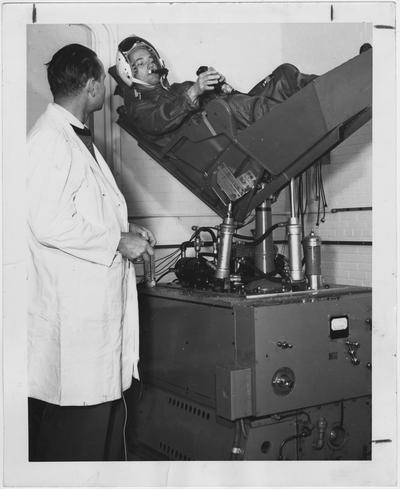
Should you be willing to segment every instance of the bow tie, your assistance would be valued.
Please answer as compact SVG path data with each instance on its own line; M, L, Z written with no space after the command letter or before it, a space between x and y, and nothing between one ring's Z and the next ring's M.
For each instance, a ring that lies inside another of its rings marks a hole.
M86 128L87 127L82 128L78 128L72 124L71 125L76 134L80 136L87 136L92 137L90 129Z

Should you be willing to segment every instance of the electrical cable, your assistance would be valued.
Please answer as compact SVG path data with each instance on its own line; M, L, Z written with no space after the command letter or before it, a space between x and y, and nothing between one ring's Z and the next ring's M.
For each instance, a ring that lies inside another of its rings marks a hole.
M341 413L340 422L340 428L343 428L344 418L344 405L343 400L341 400L340 404L341 406L341 410L340 408Z
M175 269L169 269L156 279L156 283L157 283L164 277L170 273L175 271Z
M278 460L283 460L283 450L286 445L289 441L295 440L307 437L311 435L312 430L310 428L303 426L303 431L297 434L291 436L285 439L281 444L279 450Z
M162 267L163 263L173 258L181 253L181 251L182 250L178 249L173 252L169 253L169 254L159 258L160 259L155 260L156 266L160 267L161 265Z
M208 232L211 237L211 241L210 245L214 244L217 240L216 235L211 227L204 227L204 226L195 229L188 241L183 242L178 249L159 259L155 260L156 265L155 269L156 275L162 275L157 278L156 282L172 271L174 266L178 260L178 255L190 244L192 244L192 241L202 232Z
M244 418L240 418L240 421L241 431L244 438L247 439L248 435L247 428L246 430L245 422Z
M123 401L125 414L122 428L122 432L124 453L124 460L127 461L127 456L126 435L127 413L127 407L123 391L121 387L121 396ZM128 300L128 272L123 279L122 295L121 299L123 304L126 304ZM122 354L123 350L122 343L122 336L121 334L120 355L120 385L123 386L122 371ZM125 317L125 309L124 309L121 320L121 324L123 324ZM132 262L128 260L128 269L134 266Z
M297 417L301 415L307 416L306 417L309 425L310 424L311 426L311 418L309 414L305 411L297 411L284 415L280 415L273 416L273 418L279 420L286 419L292 417Z
M215 234L211 227L198 227L192 234L188 241L183 242L178 249L163 257L156 261L157 263L156 267L155 272L157 276L156 283L160 281L164 277L168 274L174 271L174 266L178 260L179 256L188 244L191 244L194 239L202 232L207 232L211 235L212 242L211 244L215 243L217 239Z
M249 262L247 264L248 268L249 267L254 271L258 273L259 273L259 278L265 278L271 282L282 283L282 280L288 279L291 277L283 270L275 270L271 272L265 273L255 265L253 263ZM280 278L275 276L276 274L280 274L281 276Z
M160 264L164 261L171 257L172 256L177 253L180 253L180 249L178 249L170 253L169 254L159 258L155 260L155 263Z
M128 461L127 450L126 435L127 417L127 406L126 402L123 391L122 393L122 398L124 406L125 416L124 415L123 432L123 438L124 456L124 460L127 461Z
M310 173L310 169L307 169L304 175L305 181L305 189L304 193L305 197L305 201L303 211L304 209L304 214L306 214L308 210L309 204L309 185Z
M242 458L241 455L243 451L242 450L240 446L240 441L241 427L240 420L236 420L235 422L234 433L234 437L231 450L231 454L230 456L231 460L239 460Z
M167 261L175 256L180 254L181 253L180 249L178 249L173 252L160 258L154 262L158 265L156 266L160 266L166 261Z
M167 259L173 255L177 253L180 253L180 247L178 247L178 248L166 255L155 260L155 263L165 261L163 260Z
M320 163L320 185L322 198L323 208L323 218L321 218L321 222L325 222L326 213L327 203L325 192L323 179L322 172L322 163Z
M159 275L169 269L172 268L176 265L176 262L180 259L179 256L174 256L176 257L173 257L167 262L163 264L163 266L157 268L155 272L156 275Z
M327 204L324 187L322 172L322 163L318 162L315 166L314 173L316 200L318 201L317 214L316 226L318 227L320 223L324 223L325 221ZM322 212L322 217L320 216Z
M242 224L238 226L237 225L237 229L240 229L250 224L255 221L256 217L255 215L254 215L250 217L249 220Z
M158 281L170 272L175 270L175 264L174 264L169 267L169 268L162 271L158 274L157 273L156 282Z
M317 215L316 226L319 226L320 216L320 195L318 183L318 165L316 165L314 170L315 186L315 197L318 203L317 211Z
M300 218L300 222L302 234L302 238L304 235L304 222L302 210L302 196L303 198L302 191L303 191L302 184L302 175L300 175L297 180L297 213L296 211L297 218Z
M177 260L180 254L181 253L174 253L174 254L170 256L161 262L157 264L157 265L155 268L156 273L160 273L167 268L169 268L172 263Z
M305 216L307 211L308 205L308 191L307 178L307 174L306 174L303 181L303 175L300 175L298 179L298 199L297 212L297 216L300 220L302 233L302 237L304 238L305 232Z
M156 271L155 276L156 274L156 278L161 275L165 272L171 269L174 269L176 264L176 261L175 261L167 264L165 268L164 266L162 269Z

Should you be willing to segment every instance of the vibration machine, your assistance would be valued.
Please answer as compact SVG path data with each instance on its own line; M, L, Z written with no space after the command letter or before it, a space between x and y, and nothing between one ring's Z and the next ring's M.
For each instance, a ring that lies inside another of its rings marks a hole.
M128 422L130 449L144 458L155 460L368 460L371 455L371 288L325 284L321 275L321 242L313 231L303 238L295 209L295 178L334 148L371 118L372 54L369 50L318 78L245 130L236 133L223 100L211 101L196 121L190 121L165 151L159 151L139 139L139 145L221 216L222 222L217 231L211 228L196 228L190 241L181 245L182 255L173 268L177 278L170 284L156 284L150 267L146 270L147 280L139 289L141 352L141 384L128 400L134 412ZM280 190L290 187L290 217L287 223L272 224L271 206ZM278 254L272 238L273 229L285 226L289 257ZM252 210L255 214L255 235L247 238L238 234L238 230ZM118 123L136 138L123 106ZM191 256L186 255L187 248L193 248Z

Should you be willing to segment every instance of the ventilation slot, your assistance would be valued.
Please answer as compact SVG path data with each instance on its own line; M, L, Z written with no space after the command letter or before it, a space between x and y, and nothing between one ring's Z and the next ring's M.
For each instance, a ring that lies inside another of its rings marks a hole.
M168 400L168 404L169 404L177 408L187 412L189 414L208 420L210 419L210 413L207 411L191 404L178 399L177 398L169 397Z
M166 443L160 442L159 445L160 450L171 460L191 461L195 460L194 459L184 454L184 453L177 449L173 448L169 445Z

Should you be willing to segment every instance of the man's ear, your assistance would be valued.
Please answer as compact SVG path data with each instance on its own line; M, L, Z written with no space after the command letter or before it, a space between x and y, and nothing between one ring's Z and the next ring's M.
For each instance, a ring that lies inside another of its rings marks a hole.
M96 91L95 82L96 82L94 78L89 78L86 84L86 88L88 92L88 94L94 97L96 95Z

